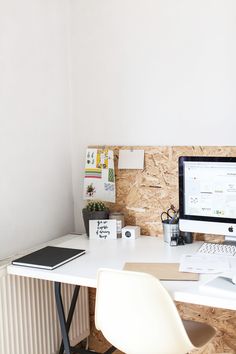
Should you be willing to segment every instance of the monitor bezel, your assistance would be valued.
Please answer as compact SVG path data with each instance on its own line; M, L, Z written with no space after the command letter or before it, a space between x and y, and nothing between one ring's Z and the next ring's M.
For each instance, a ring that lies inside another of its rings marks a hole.
M205 216L189 215L184 213L184 162L187 161L211 162L223 162L230 163L234 162L236 165L236 157L219 157L213 156L215 157L205 156L180 156L178 165L179 169L179 213L180 219L187 220L191 220L211 222L215 222L231 224L235 224L236 222L236 218L232 218L214 217Z

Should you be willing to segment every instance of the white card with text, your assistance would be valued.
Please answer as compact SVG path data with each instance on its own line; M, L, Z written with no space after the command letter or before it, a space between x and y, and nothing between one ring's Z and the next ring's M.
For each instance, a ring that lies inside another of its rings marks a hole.
M106 219L102 220L90 220L89 223L89 237L92 239L116 239L117 237L117 224L116 220L109 219Z

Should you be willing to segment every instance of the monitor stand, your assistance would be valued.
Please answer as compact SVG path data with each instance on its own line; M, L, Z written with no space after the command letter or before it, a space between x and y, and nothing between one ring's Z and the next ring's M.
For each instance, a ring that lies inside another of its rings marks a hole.
M236 246L236 236L225 236L225 238L223 244Z

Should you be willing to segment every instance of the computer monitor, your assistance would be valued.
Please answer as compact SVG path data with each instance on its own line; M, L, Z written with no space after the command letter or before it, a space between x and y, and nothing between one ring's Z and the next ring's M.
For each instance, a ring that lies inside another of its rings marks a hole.
M179 209L180 215L179 226L181 231L220 235L225 235L225 240L236 241L236 157L209 157L183 156L179 158Z

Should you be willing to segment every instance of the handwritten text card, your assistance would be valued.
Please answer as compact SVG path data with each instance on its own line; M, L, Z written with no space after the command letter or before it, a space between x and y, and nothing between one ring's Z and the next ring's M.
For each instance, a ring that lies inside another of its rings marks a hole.
M92 239L116 239L117 237L117 225L116 220L104 219L106 220L90 220L89 223L89 237Z

